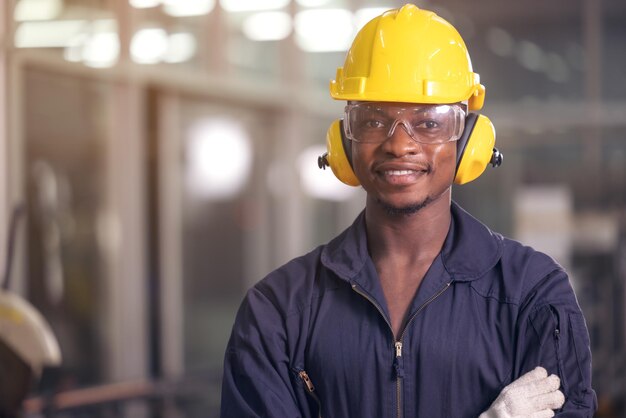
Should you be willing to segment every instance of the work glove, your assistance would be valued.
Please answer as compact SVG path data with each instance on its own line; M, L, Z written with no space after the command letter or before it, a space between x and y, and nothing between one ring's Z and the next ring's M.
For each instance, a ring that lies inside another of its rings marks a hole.
M563 393L559 390L560 380L556 375L548 375L546 369L539 367L525 374L504 388L488 410L482 413L478 418L549 418L555 415L553 410L561 407L565 401Z

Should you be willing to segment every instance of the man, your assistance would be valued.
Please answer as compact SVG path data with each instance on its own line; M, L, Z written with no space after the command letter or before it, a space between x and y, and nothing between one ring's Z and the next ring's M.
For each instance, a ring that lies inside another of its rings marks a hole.
M249 291L239 311L226 353L222 399L222 417L460 417L540 417L559 416L592 417L597 403L591 385L589 341L585 323L565 271L549 257L490 231L451 201L451 185L476 179L488 163L499 164L493 128L487 117L466 112L481 109L485 91L472 69L464 42L451 24L430 12L408 5L371 20L358 34L330 89L333 98L347 101L345 118L332 124L328 137L328 154L320 158L321 166L330 165L337 177L348 184L361 185L367 193L365 210L348 229L330 242L276 270Z

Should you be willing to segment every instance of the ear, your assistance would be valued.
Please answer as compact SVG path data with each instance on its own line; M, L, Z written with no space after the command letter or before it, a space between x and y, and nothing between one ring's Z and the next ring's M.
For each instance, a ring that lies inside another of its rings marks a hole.
M353 171L351 163L351 143L345 136L343 130L343 119L338 119L331 124L326 135L327 153L321 157L320 168L328 164L337 178L344 183L351 186L358 186L360 183Z
M495 129L492 123L486 116L473 113L469 113L466 118L464 131L462 136L457 142L457 167L454 182L457 184L464 184L474 180L482 174L488 164L494 159L494 155L498 151L494 148L495 142Z

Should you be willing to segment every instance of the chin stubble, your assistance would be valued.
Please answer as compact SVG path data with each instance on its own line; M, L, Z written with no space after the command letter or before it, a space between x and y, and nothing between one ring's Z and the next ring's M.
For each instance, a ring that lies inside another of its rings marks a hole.
M377 200L377 201L389 216L409 216L414 214L418 212L422 209L430 204L434 199L427 197L424 201L400 207L395 206L388 203L380 199Z

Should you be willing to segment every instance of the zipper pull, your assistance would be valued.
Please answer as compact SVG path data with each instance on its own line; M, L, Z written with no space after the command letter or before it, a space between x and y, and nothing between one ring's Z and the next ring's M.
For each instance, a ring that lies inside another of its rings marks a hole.
M395 372L397 378L402 378L404 377L402 364L400 364L401 360L400 359L402 355L402 344L400 341L396 341L398 342L395 342L395 353L396 355L394 359L393 365Z
M306 371L303 370L299 372L299 376L303 381L309 393L313 393L315 390L315 388Z
M398 341L396 342L395 343L396 357L401 357L402 355L402 342Z

